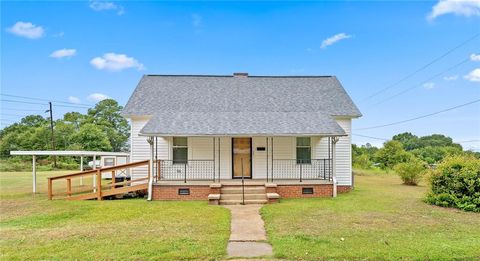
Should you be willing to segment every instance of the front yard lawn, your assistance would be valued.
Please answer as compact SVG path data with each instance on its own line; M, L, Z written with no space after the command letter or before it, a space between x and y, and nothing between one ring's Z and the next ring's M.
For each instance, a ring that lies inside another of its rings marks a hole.
M37 176L39 193L34 198L31 194L31 172L0 172L0 221L1 236L0 240L1 260L123 260L178 259L217 259L226 256L226 246L230 232L229 210L223 208L207 205L207 201L195 202L148 202L143 199L93 201L80 201L46 200L46 177L61 174L66 172L40 172Z
M266 205L262 210L270 243L274 246L275 257L285 259L306 259L310 260L329 259L365 259L382 260L386 259L429 260L476 260L480 259L480 214L431 206L422 202L426 189L423 185L417 187L402 185L400 179L393 175L369 175L355 177L356 185L355 191L341 195L337 198L281 200L281 204Z

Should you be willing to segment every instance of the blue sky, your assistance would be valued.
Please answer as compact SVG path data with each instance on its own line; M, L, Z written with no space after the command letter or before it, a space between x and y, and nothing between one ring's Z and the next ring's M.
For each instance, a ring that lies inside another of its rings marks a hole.
M446 0L417 2L245 2L121 2L97 1L1 2L1 121L2 127L32 112L43 113L47 105L10 102L5 100L45 103L39 100L29 100L4 95L13 95L84 104L92 104L105 97L112 97L124 105L143 74L231 74L235 72L247 72L252 75L336 75L365 115L354 122L353 129L355 134L385 138L406 130L418 135L437 133L449 135L457 141L480 140L480 102L427 118L393 126L366 130L357 129L404 120L480 99L480 37L471 38L480 33L480 2L476 0L460 3ZM54 102L55 118L61 117L65 112L75 110L85 112L84 108L60 107L55 105L78 105ZM358 144L371 143L379 146L383 141L353 135L353 141ZM378 95L371 96L411 74L431 61L435 62ZM480 141L461 144L468 148L480 150ZM407 89L411 90L389 99L393 95Z

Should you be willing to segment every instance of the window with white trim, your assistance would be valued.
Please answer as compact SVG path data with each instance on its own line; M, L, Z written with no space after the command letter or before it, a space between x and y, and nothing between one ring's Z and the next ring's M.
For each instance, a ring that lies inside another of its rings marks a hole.
M311 162L311 138L309 137L297 137L296 140L296 158L297 164L310 164Z
M188 141L187 137L173 137L173 154L172 152L173 158L173 163L176 164L182 164L187 163L188 157Z

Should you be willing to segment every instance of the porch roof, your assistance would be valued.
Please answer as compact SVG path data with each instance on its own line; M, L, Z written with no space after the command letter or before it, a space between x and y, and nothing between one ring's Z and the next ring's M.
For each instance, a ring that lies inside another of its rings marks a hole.
M305 135L312 136L316 135L323 136L344 136L346 133L331 116L322 113L314 112L163 112L157 114L149 120L139 133L144 136L204 136L227 135L237 136L241 135L252 136L300 136Z

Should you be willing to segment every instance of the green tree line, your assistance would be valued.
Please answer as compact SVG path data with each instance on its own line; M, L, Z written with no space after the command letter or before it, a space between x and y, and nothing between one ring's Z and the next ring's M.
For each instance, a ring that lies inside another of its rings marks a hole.
M364 169L379 168L383 170L392 170L396 164L409 162L413 160L419 160L424 163L431 165L437 164L445 158L449 156L462 155L467 154L475 157L480 158L480 152L464 151L461 145L453 142L452 138L440 134L436 134L420 137L408 132L394 135L391 140L384 143L383 148L378 148L368 144L360 146L352 144L352 155L354 167Z
M63 115L63 117L54 121L55 150L78 150L101 151L128 151L128 142L130 126L123 116L120 114L123 107L118 104L118 102L112 99L107 99L97 103L93 108L88 109L87 113L83 114L78 112L69 112ZM15 150L53 150L52 135L50 127L50 120L40 115L30 115L23 118L18 122L6 127L0 131L0 155L3 159L7 158L11 158L10 151ZM58 160L69 161L68 157L62 157Z

